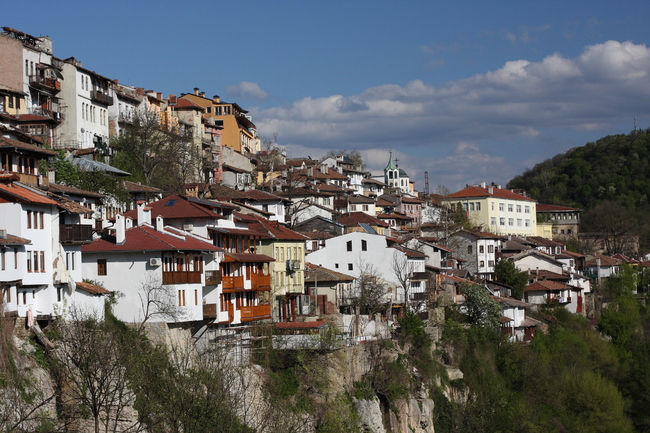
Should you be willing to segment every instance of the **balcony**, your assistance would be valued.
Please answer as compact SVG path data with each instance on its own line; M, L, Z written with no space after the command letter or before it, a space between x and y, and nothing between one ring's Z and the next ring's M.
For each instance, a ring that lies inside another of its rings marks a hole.
M271 279L270 275L263 275L253 274L251 281L253 290L259 290L270 289L271 285Z
M177 271L175 272L163 272L163 284L178 284L201 283L202 272L186 271Z
M259 306L242 307L240 308L241 314L241 318L242 322L260 320L267 319L271 318L271 305L257 305Z
M59 80L54 78L48 78L43 76L35 75L29 75L29 84L36 87L47 90L55 92L59 92L61 89L61 84Z
M92 100L108 106L113 105L113 96L107 94L100 91L94 90L92 91L91 92L91 98Z
M217 304L203 304L203 319L216 319L217 315Z
M49 179L45 176L20 173L17 173L20 182L36 186L49 186Z
M64 244L73 244L88 243L92 241L92 225L71 224L69 225L59 225L59 241Z
M217 285L221 283L221 272L219 271L205 271L205 284L206 286L213 285Z
M239 291L244 290L244 276L222 276L222 287L224 291L230 290L231 291Z

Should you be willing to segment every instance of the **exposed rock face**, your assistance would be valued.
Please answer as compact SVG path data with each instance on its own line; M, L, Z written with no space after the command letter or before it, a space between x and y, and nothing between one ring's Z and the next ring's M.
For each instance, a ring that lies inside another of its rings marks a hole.
M406 400L399 400L394 403L399 413L390 412L390 427L392 432L399 433L434 433L433 416L434 402L430 399L410 399Z
M363 431L369 433L387 433L383 425L383 417L380 405L379 399L376 397L371 400L355 400L355 405L361 421Z

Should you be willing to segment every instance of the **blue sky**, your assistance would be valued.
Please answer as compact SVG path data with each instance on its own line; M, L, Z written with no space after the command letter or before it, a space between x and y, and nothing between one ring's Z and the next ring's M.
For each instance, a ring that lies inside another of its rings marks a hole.
M630 132L636 115L638 128L650 128L650 38L648 1L498 2L470 1L347 1L265 1L229 2L212 1L12 2L0 24L37 36L48 35L53 39L54 54L59 58L76 57L87 68L120 82L169 94L189 92L197 86L209 96L217 94L248 109L262 136L277 134L278 143L287 147L290 155L319 157L329 149L358 149L364 156L371 171L383 170L391 147L421 191L424 171L428 171L431 190L441 183L454 190L482 181L502 183L547 158L606 135Z

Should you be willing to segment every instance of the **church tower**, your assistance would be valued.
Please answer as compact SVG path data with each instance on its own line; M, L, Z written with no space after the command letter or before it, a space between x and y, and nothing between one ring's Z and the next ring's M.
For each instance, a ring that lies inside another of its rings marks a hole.
M393 160L392 155L392 148L390 151L390 155L388 163L384 171L384 182L391 187L399 187L399 170L396 164Z

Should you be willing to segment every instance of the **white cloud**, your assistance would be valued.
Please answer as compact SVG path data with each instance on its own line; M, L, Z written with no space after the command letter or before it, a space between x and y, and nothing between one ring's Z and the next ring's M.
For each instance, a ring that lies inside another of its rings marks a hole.
M587 46L578 57L571 59L556 53L536 62L521 59L507 62L499 69L437 86L416 79L403 86L390 84L370 88L356 95L347 96L335 95L319 98L304 98L285 106L258 110L254 114L258 128L263 135L277 133L279 141L299 145L305 148L374 150L367 155L379 155L387 161L387 148L399 149L405 164L412 164L413 169L422 172L428 157L434 167L450 179L460 176L476 178L477 168L465 162L512 165L538 153L540 146L552 140L557 131L591 131L606 128L634 117L650 119L650 49L643 45L626 42L608 41L602 44ZM487 149L484 143L489 143L489 155L467 144L473 143ZM504 169L492 171L503 176Z
M257 83L242 81L238 85L232 86L228 86L225 90L227 95L234 98L242 98L255 101L265 101L268 97L268 93L262 89L260 87Z

